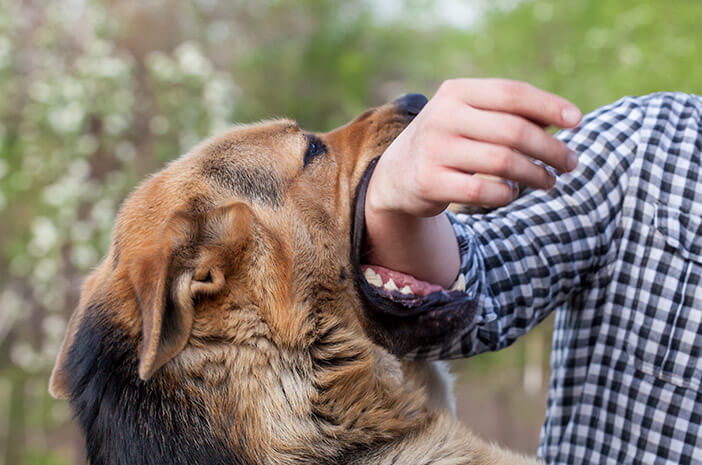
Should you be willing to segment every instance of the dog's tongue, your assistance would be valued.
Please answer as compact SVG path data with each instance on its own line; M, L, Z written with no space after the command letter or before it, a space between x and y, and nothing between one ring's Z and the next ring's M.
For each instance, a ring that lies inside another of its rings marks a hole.
M410 275L375 265L364 265L361 267L365 279L370 284L377 288L381 288L387 292L397 291L405 295L426 296L434 292L442 291L442 286L419 280Z

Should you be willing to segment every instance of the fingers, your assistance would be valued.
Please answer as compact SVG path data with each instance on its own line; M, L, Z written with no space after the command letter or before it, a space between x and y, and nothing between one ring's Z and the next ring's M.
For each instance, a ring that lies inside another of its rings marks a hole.
M514 181L535 189L551 189L557 179L542 166L536 164L526 156L509 148L491 143L479 142L461 138L454 138L443 153L443 161L446 165L467 173L483 173Z
M516 114L543 125L552 125L565 128L572 127L578 124L582 116L581 112L574 104L563 98L522 82L502 79L455 79L443 83L436 95L446 95L450 98L458 98L465 103L479 109Z
M435 195L450 202L484 206L490 208L506 205L518 195L518 189L503 181L496 181L479 176L448 169L444 169L437 174Z
M518 116L491 111L477 110L465 105L456 105L451 123L456 133L464 137L478 141L505 146L514 149L535 159L540 160L562 172L572 171L577 165L577 157L566 145L530 121Z
M416 216L431 216L443 211L449 201L497 208L510 202L517 196L516 182L536 189L550 189L556 182L548 167L540 166L539 161L561 172L572 171L577 165L577 156L561 142L544 130L545 126L573 127L582 117L577 107L562 98L521 82L492 79L460 79L445 82L425 107L384 153L369 186L369 199L376 190L385 210L397 211ZM383 189L372 190L373 180L382 174Z

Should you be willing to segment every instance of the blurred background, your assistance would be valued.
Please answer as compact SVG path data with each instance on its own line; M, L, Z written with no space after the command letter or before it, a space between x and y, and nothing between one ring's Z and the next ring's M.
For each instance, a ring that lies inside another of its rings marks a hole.
M324 0L0 0L0 465L84 464L81 440L65 401L53 401L47 394L48 377L68 317L77 302L80 281L106 251L113 219L122 199L143 176L188 150L195 142L233 123L287 115L311 130L329 130L364 110L410 91L431 95L442 80L452 77L493 76L525 80L571 99L587 111L625 96L667 90L702 92L702 5L696 0L538 0L534 1ZM551 325L550 319L506 351L457 362L459 415L486 438L534 454L546 403Z

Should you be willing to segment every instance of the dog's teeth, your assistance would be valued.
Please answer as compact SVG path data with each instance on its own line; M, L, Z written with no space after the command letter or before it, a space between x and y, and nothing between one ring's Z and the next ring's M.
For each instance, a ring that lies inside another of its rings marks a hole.
M383 286L385 290L389 291L390 292L398 290L398 288L393 280L394 279L389 279L389 281Z
M461 273L458 277L457 281L451 289L451 290L458 291L465 291L466 287L465 276Z
M399 290L399 292L405 295L409 295L413 293L412 292L411 288L407 285L404 286L404 287Z
M383 287L383 284L382 279L379 274L375 273L371 268L367 268L364 272L364 277L368 283L376 287Z

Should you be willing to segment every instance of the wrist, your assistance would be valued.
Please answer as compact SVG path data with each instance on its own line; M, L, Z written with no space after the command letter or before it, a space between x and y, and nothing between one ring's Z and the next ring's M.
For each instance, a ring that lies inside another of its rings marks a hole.
M454 282L460 266L460 259L457 240L449 219L445 213L430 217L419 217L396 211L382 211L374 213L366 212L366 226L364 246L365 252L365 263L376 265L411 275L418 279L447 288Z
M456 278L460 265L460 259L457 240L448 216L443 213L445 205L424 202L420 199L413 199L412 193L404 193L402 187L396 185L397 173L385 175L382 157L369 182L364 205L365 227L364 254L364 264L379 265L389 269L411 275L418 279L448 288Z

